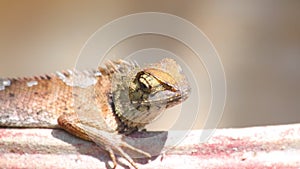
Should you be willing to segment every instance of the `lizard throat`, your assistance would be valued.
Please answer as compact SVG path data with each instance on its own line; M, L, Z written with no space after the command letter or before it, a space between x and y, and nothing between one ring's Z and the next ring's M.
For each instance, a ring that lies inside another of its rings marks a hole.
M109 103L113 112L113 114L116 120L118 125L117 130L118 133L124 133L129 134L133 132L138 130L138 127L139 125L131 123L131 122L127 120L119 113L118 112L116 109L115 103L113 101L112 95L109 95Z

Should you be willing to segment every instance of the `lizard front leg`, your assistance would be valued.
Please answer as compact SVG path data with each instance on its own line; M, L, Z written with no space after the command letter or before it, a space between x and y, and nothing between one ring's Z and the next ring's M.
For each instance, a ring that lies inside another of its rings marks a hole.
M148 153L138 149L130 145L124 141L123 140L123 136L113 132L104 131L97 128L93 122L87 119L85 120L79 119L76 114L71 114L73 115L62 115L58 118L58 122L59 126L73 135L74 135L83 139L86 140L94 142L99 145L103 148L109 153L110 157L113 162L114 168L116 168L117 164L115 154L117 153L119 154L129 162L134 168L138 168L134 161L132 159L123 149L129 149L141 154L149 158L152 156Z

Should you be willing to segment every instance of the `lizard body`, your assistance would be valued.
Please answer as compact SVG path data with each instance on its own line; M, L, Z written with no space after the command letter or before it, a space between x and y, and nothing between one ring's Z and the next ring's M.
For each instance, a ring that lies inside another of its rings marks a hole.
M76 70L72 71L58 72L54 74L28 78L17 78L0 79L0 126L7 127L12 127L61 128L76 136L86 140L95 142L107 151L116 167L115 154L119 154L132 164L133 167L138 168L131 158L123 149L130 149L147 157L151 157L151 155L130 145L123 141L123 136L134 131L139 130L152 121L165 109L173 106L182 102L188 97L190 90L189 86L183 74L179 65L172 59L164 59L159 63L153 64L145 68L141 68L136 64L130 63L123 61L107 62L106 68L98 68L98 70L80 72Z

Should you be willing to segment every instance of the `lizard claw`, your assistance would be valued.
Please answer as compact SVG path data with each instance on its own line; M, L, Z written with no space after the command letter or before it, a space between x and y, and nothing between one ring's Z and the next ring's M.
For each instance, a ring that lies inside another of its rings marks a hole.
M120 155L124 158L136 169L138 169L137 165L136 164L130 156L126 153L119 147L115 149L117 150L115 151L119 151L117 152L121 154ZM106 148L106 149L109 153L110 157L113 162L114 166L113 168L116 168L117 164L115 155L112 149L110 148ZM151 155L150 154L140 150L133 147L132 147L133 149L131 150L135 150L135 151L140 153L150 158L151 158ZM127 145L129 146L131 145ZM128 148L130 147L126 147Z
M117 165L115 154L117 153L118 154L122 157L126 159L135 169L139 169L138 168L136 164L133 160L123 149L128 149L140 154L146 157L151 158L151 155L148 153L144 151L134 147L122 140L120 136L114 134L111 138L115 136L114 145L106 146L105 148L108 152L112 161L113 161L114 167L114 169Z

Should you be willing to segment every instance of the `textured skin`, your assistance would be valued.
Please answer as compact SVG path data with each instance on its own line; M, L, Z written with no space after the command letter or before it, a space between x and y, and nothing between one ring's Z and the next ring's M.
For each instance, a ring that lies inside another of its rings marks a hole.
M59 128L57 121L60 115L67 114L75 114L74 105L74 99L72 99L74 95L74 87L67 85L57 76L53 74L53 75L29 78L10 79L11 85L4 90L0 91L0 126L19 127L36 127ZM97 77L97 84L93 86L97 91L99 95L97 98L98 104L101 108L101 116L105 119L114 117L108 101L107 95L110 91L110 85L111 83L108 74L102 69L102 76ZM89 92L88 87L82 90L78 89L76 91L80 90L80 95L87 95ZM35 80L38 84L30 87L26 84ZM110 127L116 128L115 123ZM63 73L68 76L67 72Z
M118 154L125 158L133 167L138 168L131 158L124 150L129 149L134 152L138 153L145 157L151 157L151 155L132 146L123 141L124 135L141 129L157 117L165 109L180 103L188 97L190 89L180 68L173 59L164 59L159 63L151 65L145 68L141 68L135 64L123 61L109 62L106 65L106 69L100 68L96 71L88 71L82 72L74 71L58 72L55 74L30 78L8 79L0 79L0 126L7 127L32 127L61 128L76 136L94 142L107 150L116 167L116 159L115 154Z

